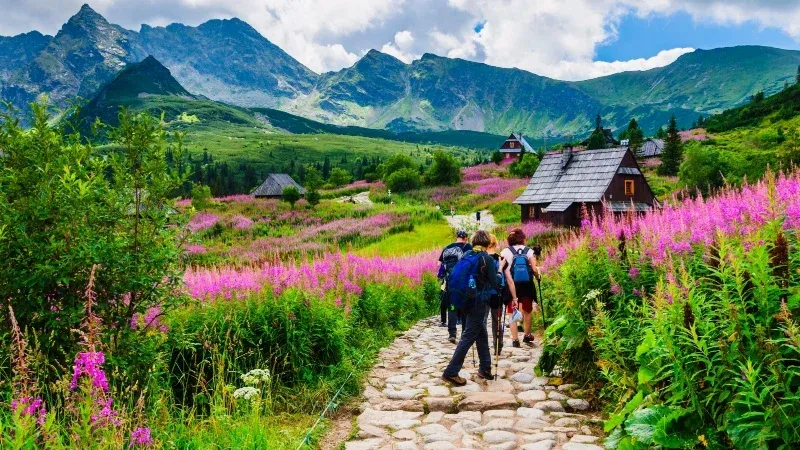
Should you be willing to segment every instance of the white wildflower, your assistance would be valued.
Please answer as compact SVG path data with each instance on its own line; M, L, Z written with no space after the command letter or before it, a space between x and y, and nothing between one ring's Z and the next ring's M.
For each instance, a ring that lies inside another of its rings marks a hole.
M256 385L262 382L268 382L270 378L270 373L268 369L253 369L240 377L243 382L248 385Z
M233 392L234 398L241 399L249 400L258 396L261 392L257 389L249 386L247 387L240 388Z

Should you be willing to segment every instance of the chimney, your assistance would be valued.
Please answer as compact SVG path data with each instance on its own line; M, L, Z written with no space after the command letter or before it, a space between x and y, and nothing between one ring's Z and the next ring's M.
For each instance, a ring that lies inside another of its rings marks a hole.
M566 169L573 155L573 148L571 144L569 144L564 146L562 150L562 161L561 166L562 170Z

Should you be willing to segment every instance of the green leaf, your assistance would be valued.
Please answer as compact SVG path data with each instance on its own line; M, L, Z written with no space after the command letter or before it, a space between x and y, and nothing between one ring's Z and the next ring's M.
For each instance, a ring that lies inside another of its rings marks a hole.
M607 433L614 429L625 421L626 417L642 403L644 399L644 394L640 390L625 406L619 413L613 414L611 416L605 423L604 430Z
M625 422L625 431L633 437L637 441L647 444L652 444L657 424L671 412L669 407L661 406L653 406L647 408L641 409L633 412Z

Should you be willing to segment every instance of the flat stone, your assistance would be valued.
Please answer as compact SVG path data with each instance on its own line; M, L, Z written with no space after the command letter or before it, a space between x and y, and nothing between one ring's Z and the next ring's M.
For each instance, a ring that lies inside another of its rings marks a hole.
M379 427L372 425L365 424L359 426L359 430L358 437L362 439L375 438L373 437L383 438L387 438L388 434L385 430Z
M474 430L482 426L478 423L470 420L463 420L460 424L464 430L469 431L470 431Z
M510 381L506 379L495 379L497 380L487 382L487 391L491 392L512 393L514 392L514 387Z
M599 439L598 437L589 435L575 435L571 438L570 442L575 443L593 443L598 441Z
M560 402L550 400L552 401L541 401L533 405L534 408L542 410L546 412L564 412L564 408Z
M483 444L479 440L474 437L467 435L465 435L462 439L461 445L462 449L483 448Z
M423 437L423 442L426 443L440 442L442 441L453 442L458 440L459 436L455 434L451 433L437 433L433 434L430 434Z
M385 382L389 384L403 384L407 383L412 380L412 375L409 373L404 373L406 374L397 375L386 378Z
M496 419L492 419L486 424L472 431L475 433L483 433L494 430L502 430L509 431L515 429L515 420L507 418L500 418Z
M423 397L423 402L427 405L428 411L439 411L448 412L455 409L455 403L453 398L449 397Z
M580 399L568 399L567 404L571 409L579 411L584 411L590 409L590 404L586 400Z
M400 420L393 422L388 425L388 428L395 431L409 429L421 425L422 422L420 420L412 419L406 420Z
M432 386L428 388L428 395L432 397L446 397L450 396L450 390L448 387L439 385L440 386Z
M464 394L474 392L482 392L483 390L479 384L473 383L469 383L466 385L452 388L453 392Z
M486 419L501 418L509 418L514 416L515 412L511 410L490 410L483 413L483 417Z
M506 442L516 442L518 438L516 434L511 432L500 430L492 430L484 433L482 438L486 442L492 444L496 444Z
M466 411L485 411L495 409L516 409L518 405L516 399L513 394L492 392L476 392L472 393L467 393L464 398L459 402L458 406L459 410Z
M534 430L540 430L545 428L550 427L551 424L542 419L532 418L524 418L517 421L517 428L524 428Z
M431 424L425 425L420 427L416 429L416 432L422 436L426 436L432 434L442 434L448 432L447 428L442 425L438 424Z
M355 441L350 441L345 443L345 450L373 450L378 448L385 444L384 439L378 438L370 439Z
M407 441L410 440L416 440L417 438L417 434L413 431L408 429L404 429L396 432L391 435L396 439Z
M535 434L523 436L523 440L530 442L536 442L546 440L556 440L557 438L555 434L551 432L543 432Z
M533 374L522 372L521 372L514 374L511 378L512 380L522 384L527 384L532 382L534 378Z
M541 390L530 390L528 391L521 392L517 395L517 399L529 406L533 406L537 402L546 400L547 396L545 392Z
M444 412L437 411L435 412L430 412L426 418L424 419L424 423L438 423L443 418L445 414Z
M461 421L468 420L479 423L482 423L482 413L478 411L462 411L456 414L446 414L444 417L445 420L451 420L457 422Z
M551 450L555 446L556 442L555 440L542 440L535 442L526 444L522 446L522 450Z
M568 399L568 397L562 393L554 390L553 390L548 393L548 398L552 400L562 401Z
M369 399L381 398L382 396L381 392L377 390L377 389L370 385L367 385L364 390L365 391L361 394L364 398Z
M418 446L415 442L411 441L404 441L400 442L395 442L393 445L393 450L418 450Z
M440 442L435 442L424 445L424 450L455 450L456 446L452 442L444 441L438 441Z
M527 418L535 419L542 418L546 413L540 409L531 408L525 407L521 407L517 410L516 415L520 417Z
M414 399L421 396L425 392L421 389L412 389L398 390L386 389L382 392L388 399L395 400L409 400Z
M575 427L580 425L580 421L574 418L570 417L564 417L559 419L554 422L554 426L563 427Z
M367 425L381 426L385 427L394 422L401 420L409 420L418 418L424 413L420 412L400 411L380 411L372 409L367 409L358 417L357 422L358 426Z
M517 448L517 446L516 442L504 442L506 443L497 444L489 446L489 450L513 450Z
M564 450L603 450L603 448L597 445L582 443L575 443L571 442L566 444L561 448Z

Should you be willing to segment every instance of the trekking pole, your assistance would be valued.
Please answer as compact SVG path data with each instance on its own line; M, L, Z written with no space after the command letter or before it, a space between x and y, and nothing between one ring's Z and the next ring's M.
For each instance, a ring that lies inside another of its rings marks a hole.
M537 278L537 282L539 290L539 295L542 319L543 327L543 334L546 329L545 318L545 314L544 301L542 293L541 284L541 280Z
M472 348L472 360L473 368L477 367L476 366L475 351L475 345L473 345Z
M495 380L499 379L498 378L499 358L501 352L500 347L502 346L505 326L506 316L505 306L501 302L500 311L503 316L502 325L498 332L499 336L496 336L496 340L495 351L496 352L495 359ZM500 317L497 318L498 326L500 326Z

